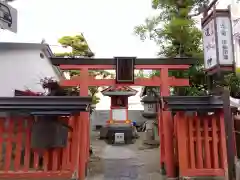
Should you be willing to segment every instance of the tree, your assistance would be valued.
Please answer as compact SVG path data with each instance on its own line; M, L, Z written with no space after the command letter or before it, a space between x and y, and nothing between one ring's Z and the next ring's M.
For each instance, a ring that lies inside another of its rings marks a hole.
M62 53L57 54L57 56L74 56L78 57L80 56L89 57L93 57L94 55L94 54L90 49L83 35L77 35L75 36L65 36L59 39L58 42L64 47L70 47L72 48L72 52L68 52Z
M196 27L196 20L194 20L194 17L200 14L204 11L208 4L210 0L152 0L152 5L153 9L160 11L159 15L145 20L145 23L135 27L134 32L143 40L149 38L155 41L160 48L159 52L159 56L170 57L183 56L192 57L196 59L195 63L187 72L181 71L171 71L170 74L171 76L180 77L189 77L190 83L190 87L174 87L174 94L183 95L198 95L207 93L207 84L204 71L203 70L203 57L202 38L202 34L200 30ZM234 74L230 74L221 84L222 85L230 84L230 89L237 90L240 86L239 80ZM159 72L153 71L152 75L158 75L159 77Z
M71 47L73 51L69 52L55 54L56 56L61 57L84 57L88 57L90 58L94 56L94 54L90 49L86 40L82 34L81 35L71 36L65 36L59 39L58 42L64 47ZM95 70L93 71L89 71L89 74L94 77L99 76L103 77L101 78L106 78L112 76L112 74L107 71L101 70ZM93 104L97 104L99 101L100 99L95 95L98 93L99 87L95 86L91 87L89 87L89 91L91 95L93 98ZM74 70L70 70L72 71L69 71L71 77L80 75L80 71ZM75 92L79 92L79 88L77 87L74 88Z

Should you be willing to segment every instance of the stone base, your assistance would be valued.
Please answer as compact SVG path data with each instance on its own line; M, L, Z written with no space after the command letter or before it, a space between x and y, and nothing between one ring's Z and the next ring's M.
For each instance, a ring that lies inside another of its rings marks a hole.
M102 127L100 130L100 139L105 139L107 135L107 133L108 131L106 127Z
M145 140L144 139L143 144L150 145L159 146L160 144L159 140Z
M105 137L107 144L115 144L115 134L118 133L122 133L124 134L124 138L125 144L131 144L135 142L133 140L135 139L133 135L133 130L131 126L129 127L107 127L107 131L106 138Z

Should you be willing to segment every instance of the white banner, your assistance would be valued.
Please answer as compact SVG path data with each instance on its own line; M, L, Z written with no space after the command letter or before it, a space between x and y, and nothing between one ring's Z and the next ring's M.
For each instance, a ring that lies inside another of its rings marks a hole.
M234 59L236 67L236 73L240 75L240 3L236 2L234 3L232 3L230 7L231 11L232 28L233 34L234 54Z
M203 31L203 37L204 55L204 61L206 69L208 69L216 65L217 65L217 54L216 47L215 30L216 32L214 25L214 20L212 20L207 24L206 24L202 31Z
M217 17L216 19L217 29L218 47L219 56L218 54L219 60L219 64L222 65L232 65L234 60L233 57L232 37L231 25L231 21L229 17Z

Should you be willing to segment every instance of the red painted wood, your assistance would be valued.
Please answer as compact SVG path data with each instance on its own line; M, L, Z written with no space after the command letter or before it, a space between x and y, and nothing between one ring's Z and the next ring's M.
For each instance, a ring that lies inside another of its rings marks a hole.
M84 180L85 178L86 159L87 158L89 153L87 152L86 152L88 148L87 146L89 146L87 138L89 136L88 132L89 124L85 122L89 121L89 113L87 112L81 112L80 115L78 122L79 126L78 138L79 144L78 143L79 148L78 155L79 153L79 157L77 159L79 162L79 170L78 168L79 176L80 180ZM89 81L87 80L89 76L88 73L88 69L82 69L80 73L82 73L81 74L80 78L82 83L81 85L80 96L88 96L88 91Z
M11 162L12 156L12 144L13 138L14 122L12 118L10 119L9 117L8 122L8 126L6 128L6 147L5 160L4 169L5 171L9 171L10 169Z
M9 122L6 127L6 119L0 117L0 139L1 145L4 141L6 148L5 158L3 162L3 166L0 170L0 179L15 178L15 179L22 178L42 178L46 177L52 178L50 177L56 178L60 177L62 178L67 177L65 178L70 178L72 174L72 169L71 171L68 167L68 171L64 171L62 164L63 151L60 149L55 149L47 151L42 151L34 150L33 157L31 160L31 167L30 164L30 131L33 120L29 118L15 117L9 120ZM43 164L43 170L39 165L39 153L43 153L44 157ZM24 159L21 165L21 153L24 148ZM0 155L2 150L2 146L0 146ZM16 144L15 148L11 145ZM23 143L26 144L22 147ZM22 164L23 168L20 168ZM11 164L10 162L14 162ZM4 139L1 138L4 137Z
M49 158L50 160L49 155L49 151L44 151L43 158L43 168L46 173L48 171L49 163Z
M20 171L20 162L21 154L23 139L24 127L23 129L24 125L23 127L24 119L22 118L17 118L16 121L17 125L16 130L16 148L14 162L14 170L18 171L19 169ZM1 131L0 133L1 135Z
M74 146L72 145L74 145L73 138L75 131L75 117L73 116L71 116L69 121L70 121L71 126L73 129L74 130L70 133L68 134L70 134L69 139L69 166L70 168L73 166L71 166L73 163L74 162L73 157L72 150Z
M174 144L173 145L175 149L174 150L174 158L175 162L174 162L177 166L179 164L178 149L178 140L177 136L178 132L177 131L178 125L178 121L176 121L176 118L173 118L174 127L173 138L174 136L173 142Z
M60 65L59 68L63 70L80 70L85 68L89 69L93 69L100 70L98 69L110 70L115 69L115 66L113 65ZM188 69L189 67L189 65L135 65L135 69L153 70L157 70L166 68L171 70L174 69Z
M187 170L183 173L182 174L183 178L184 176L187 177L191 177L206 176L204 177L208 176L211 177L209 176L224 177L225 175L225 173L223 169L189 169Z
M87 153L86 155L87 141L87 129L85 121L86 121L88 117L88 114L84 112L85 113L81 113L81 114L78 121L79 123L79 130L80 128L79 135L80 133L79 142L80 142L79 147L79 158L77 159L79 162L79 170L78 168L79 174L79 178L82 180L85 178L85 173L86 161Z
M50 168L54 171L60 170L58 169L59 161L59 153L60 153L59 149L56 148L52 150L52 168Z
M22 172L24 171L17 172L13 171L9 171L6 173L0 172L0 179L9 179L7 178L16 179L20 179L27 178L31 179L48 178L68 178L70 179L72 175L72 172L70 171L48 171L50 172L37 171L33 170L35 171Z
M195 121L195 126L196 124L195 128L196 136L196 146L197 166L198 169L202 169L203 167L203 155L202 151L203 153L202 140L202 131L201 122L199 122L203 119L201 119L197 116L195 115L193 120Z
M184 114L180 112L178 112L175 117L174 119L177 123L177 135L178 139L177 137L178 151L179 155L178 154L179 166L180 173L184 172L188 169L189 165L189 160L187 146L188 137L186 133L188 128L187 126L188 120ZM182 176L182 174L179 175Z
M218 150L219 152L218 145L219 138L218 135L218 129L216 121L217 121L216 116L212 116L212 120L211 118L212 122L212 147L213 157L212 155L213 161L213 167L214 169L218 169L219 167L219 159Z
M36 169L40 168L39 167L39 156L38 152L35 152L33 153L34 157L33 164L34 162L33 167Z
M89 153L90 147L90 121L88 117L86 124L86 163L88 163L90 155ZM87 113L88 115L89 118L89 113Z
M30 147L30 142L31 138L30 140L31 134L31 119L27 119L27 124L26 133L25 142L25 146L24 161L24 169L23 169L26 173L29 169L30 159L30 152L31 154Z
M158 107L158 129L161 142L160 151L160 164L162 165L165 161L165 148L164 143L165 145L164 140L163 125L163 114L162 116L163 112L162 114L163 111L159 105Z
M173 136L172 132L174 131L174 125L172 121L170 112L164 112L161 113L162 118L158 118L160 119L159 126L161 123L161 130L162 128L161 137L161 161L165 160L164 161L166 165L167 173L168 177L175 177L175 168L174 157L177 157L177 154L174 154L174 148L177 145L172 142ZM167 66L169 65L151 66L143 66L135 66L135 68L144 69L161 69L161 77L155 77L148 79L144 78L140 78L136 79L134 85L136 86L154 86L158 85L161 86L161 96L169 96L169 86L189 86L189 79L177 79L173 77L168 77L168 69L188 69L189 67L188 65L178 66L180 65ZM61 83L62 86L81 86L81 90L80 93L82 97L88 95L88 86L110 86L115 85L115 79L94 79L94 77L88 77L88 69L111 69L115 66L104 65L92 66L84 66L82 65L80 66L64 65L59 67L62 69L78 69L82 70L81 72L81 76L75 77L70 80L62 80ZM86 146L85 149L88 150L89 148L89 132L89 124L86 122L80 125L81 131L81 141L80 154L79 164L80 162L79 169L79 174L83 174L83 162L81 157L85 157L87 162L88 157L87 152L83 152L84 146ZM81 121L88 118L86 114L81 113L80 117ZM120 84L123 86L133 85L134 84ZM110 114L111 118L112 118L112 112Z
M210 116L189 116L185 115L186 122L184 126L183 119L177 112L178 116L177 117L178 146L180 174L181 177L185 176L187 177L210 176L224 176L227 169L226 152L226 143L224 125L224 119L222 114L222 123L217 117L220 113ZM220 161L225 164L219 166ZM221 145L218 144L219 140L221 141ZM210 147L210 141L212 141L212 145ZM189 141L189 146L184 146L188 143ZM185 147L189 148L189 151L185 149ZM211 164L211 158L213 158L213 162ZM218 153L221 155L220 160ZM187 132L187 128L189 128L189 132ZM211 133L211 137L208 136L210 135L209 130ZM186 139L185 136L189 136ZM204 157L204 163L202 162ZM218 132L220 129L220 133ZM190 156L187 155L190 154Z
M193 119L189 117L187 117L189 131L187 132L189 132L188 136L189 140L189 146L190 150L189 148L190 156L190 169L195 169L196 167L195 149L194 146L195 146L194 131L193 123Z
M0 161L1 159L0 165L0 169L3 169L3 165L4 165L2 161L4 160L2 155L3 149L3 140L4 142L3 138L4 126L5 118L1 118L0 116Z
M165 161L167 177L172 178L173 178L176 176L174 158L174 150L173 137L174 127L173 122L171 117L171 113L168 111L162 111L163 121L164 142L165 150ZM161 81L157 81L155 84L155 86L159 84L160 86L161 84L162 81L161 94L163 96L169 96L170 94L169 88L170 84L170 82L168 76L168 69L163 69L160 71L160 75Z
M95 69L99 70L101 69L108 70L115 69L115 66L113 65L61 65L58 67L62 70L74 70L89 69Z
M172 70L178 70L183 69L181 70L189 69L190 66L188 65L135 65L135 69L138 69L151 70L167 69Z
M210 149L209 134L209 121L211 120L211 116L209 117L205 117L203 118L204 126L204 147L205 159L204 157L205 162L204 167L207 168L211 168L211 164Z
M79 158L79 155L76 153L80 150L78 149L79 143L79 132L78 134L79 128L78 123L79 117L80 116L76 115L72 117L73 129L72 135L71 138L70 153L71 151L70 159L71 163L71 167L72 171L76 170L77 167L79 162L77 158Z
M156 86L156 84L158 84L160 85L164 83L159 79L161 78L154 76L156 77L150 78L139 78L135 79L134 84L121 84L124 86ZM111 86L116 84L115 79L95 79L91 77L87 78L84 80L88 79L88 85L91 86ZM187 79L183 79L172 77L170 77L165 79L168 81L169 86L188 86L189 84L189 80ZM79 80L81 78L76 76L74 79L67 80L63 80L60 82L61 86L69 87L80 86L82 87L84 82Z

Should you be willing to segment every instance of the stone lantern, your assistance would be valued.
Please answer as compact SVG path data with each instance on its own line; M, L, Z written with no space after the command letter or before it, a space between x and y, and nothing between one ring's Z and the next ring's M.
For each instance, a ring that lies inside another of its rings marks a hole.
M142 98L141 102L142 102L144 107L144 111L142 113L143 117L144 117L148 119L156 119L157 115L157 104L159 100L157 99L159 99L157 93L153 90L152 89L148 89L146 95Z
M145 135L144 133L143 143L145 146L146 144L148 148L151 147L155 147L159 145L159 141L157 138L156 130L157 124L156 126L157 118L158 109L157 111L157 105L159 101L159 97L157 94L157 92L152 89L147 89L146 95L142 98L141 102L143 102L144 110L141 115L147 119L145 123L144 122Z

